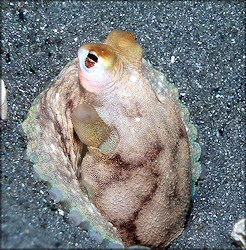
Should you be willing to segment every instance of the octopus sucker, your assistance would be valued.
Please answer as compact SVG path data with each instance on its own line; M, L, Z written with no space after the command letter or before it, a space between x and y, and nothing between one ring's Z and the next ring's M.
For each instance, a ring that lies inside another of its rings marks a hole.
M195 184L200 175L201 169L199 162L200 146L196 143L197 133L195 126L189 122L189 111L179 102L177 89L167 81L163 74L153 69L142 57L142 49L132 33L117 30L110 33L104 43L100 44L91 43L81 46L78 52L78 57L68 64L51 84L35 100L23 125L28 140L27 155L34 164L34 170L41 179L49 183L50 189L50 196L54 201L66 204L70 222L84 230L103 247L137 247L150 248L165 247L183 231L192 195L195 191Z

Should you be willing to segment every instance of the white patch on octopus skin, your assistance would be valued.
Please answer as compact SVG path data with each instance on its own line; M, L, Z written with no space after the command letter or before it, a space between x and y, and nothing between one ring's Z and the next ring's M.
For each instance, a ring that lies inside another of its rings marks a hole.
M137 81L137 76L133 74L130 76L130 81L135 82Z
M59 97L59 93L57 92L55 96L55 100L58 101Z
M51 144L50 147L52 150L54 152L56 148L54 144Z

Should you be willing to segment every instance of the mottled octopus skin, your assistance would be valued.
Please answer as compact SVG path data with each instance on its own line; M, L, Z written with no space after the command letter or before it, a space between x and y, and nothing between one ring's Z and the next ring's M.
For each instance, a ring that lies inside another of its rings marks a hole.
M65 194L65 199L82 213L88 213L90 202L94 204L92 216L94 216L92 223L102 230L103 226L107 227L108 235L118 241L122 240L125 246L140 245L152 248L165 247L182 232L190 204L192 175L191 145L184 120L184 115L180 109L173 89L166 84L162 95L152 87L152 81L158 83L161 77L142 58L142 50L131 33L120 31L112 31L101 48L100 44L88 44L83 47L89 51L94 51L98 58L106 56L102 66L109 67L106 72L109 79L113 79L109 87L98 87L84 77L80 62L76 59L62 71L56 82L43 92L35 102L33 108L23 126L31 142L28 146L28 154L36 163L36 170L43 179L60 188ZM76 133L71 119L73 110L83 103L92 106L105 124L114 131L117 136L107 142L106 147L111 148L108 152L98 146L88 146L84 158L82 152L83 144ZM118 231L116 233L109 224L102 222L104 216ZM86 58L88 67L93 69L94 63ZM43 149L48 154L38 156ZM109 54L105 55L100 53L108 50Z

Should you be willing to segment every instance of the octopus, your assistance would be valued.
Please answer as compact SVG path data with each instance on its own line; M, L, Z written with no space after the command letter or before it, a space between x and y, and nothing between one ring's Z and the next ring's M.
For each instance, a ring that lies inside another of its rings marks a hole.
M71 221L76 225L88 231L98 244L109 248L120 247L141 246L150 248L165 247L183 232L195 183L200 174L200 146L196 143L197 131L189 121L189 111L179 102L177 89L167 81L164 75L156 70L142 57L143 51L133 34L125 31L113 30L103 44L91 43L81 46L78 51L78 57L69 63L52 83L35 100L23 125L28 140L27 155L34 164L34 169L38 176L49 184L51 198L56 202L61 202Z

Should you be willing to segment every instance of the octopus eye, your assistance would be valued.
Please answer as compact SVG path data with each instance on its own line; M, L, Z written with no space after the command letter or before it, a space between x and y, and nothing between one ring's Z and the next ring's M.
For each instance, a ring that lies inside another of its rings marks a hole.
M98 62L98 58L97 55L93 54L93 52L89 52L85 60L85 64L86 68L90 68L94 66L96 62L97 63Z
M118 73L120 69L116 54L111 46L103 44L97 44L93 43L91 44L86 44L80 47L78 51L79 74L80 84L87 90L91 92L99 92L107 89L114 85L115 80L118 76Z

